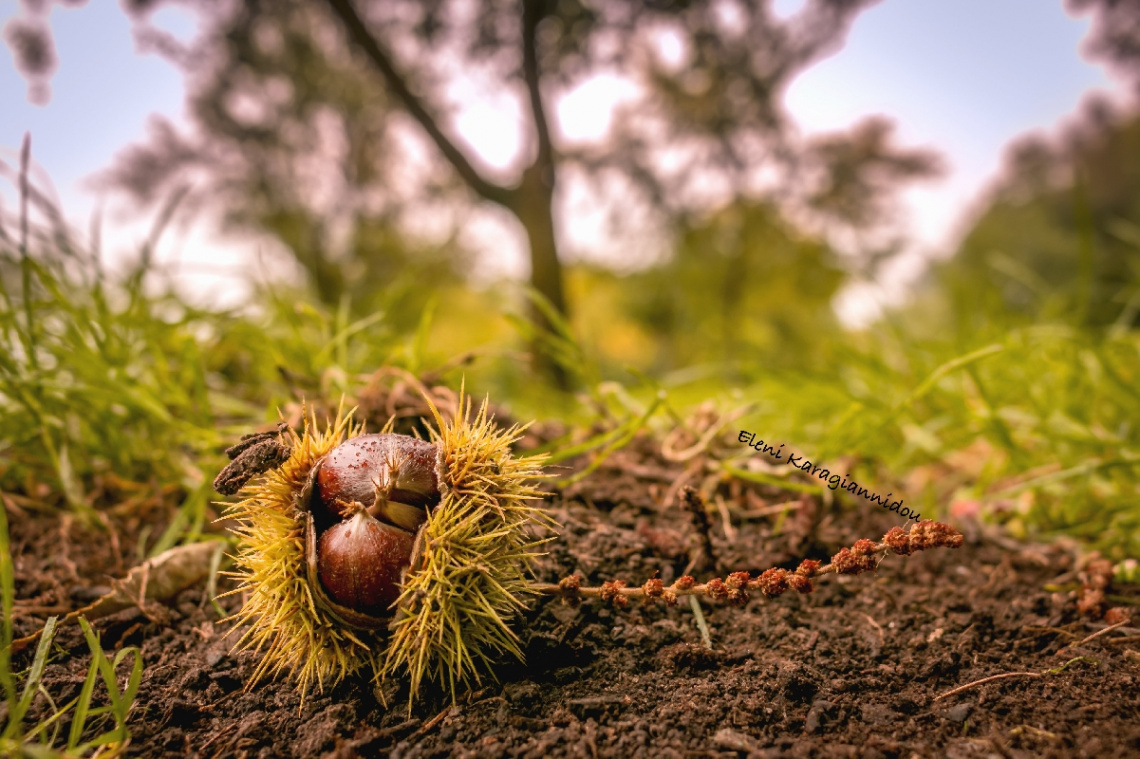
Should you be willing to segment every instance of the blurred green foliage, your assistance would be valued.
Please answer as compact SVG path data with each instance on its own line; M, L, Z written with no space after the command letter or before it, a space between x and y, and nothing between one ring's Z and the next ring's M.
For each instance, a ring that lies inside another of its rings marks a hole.
M960 316L976 322L994 311L1089 325L1140 324L1140 114L1119 111L1094 101L1061 141L1050 142L1042 138L1027 138L1014 148L1006 177L997 188L989 205L965 239L958 254L940 270L939 277L954 289ZM979 282L991 283L992 287L977 288Z
M661 265L623 278L624 291L621 306L627 318L641 325L654 348L651 361L638 367L655 374L695 363L718 362L739 378L760 368L762 357L788 366L808 360L819 335L839 330L830 304L847 277L827 243L793 230L773 207L739 202L704 219L680 225L671 258Z
M385 292L368 318L352 321L347 305L333 312L307 305L308 293L281 288L261 293L255 307L240 313L203 309L188 304L152 266L149 246L128 270L108 274L97 255L76 246L65 229L51 225L0 235L0 430L0 491L16 494L31 508L62 506L92 517L96 506L148 492L182 506L174 528L152 550L166 549L185 529L193 536L203 527L212 490L210 483L225 442L270 418L286 403L308 397L335 397L346 389L349 375L394 361L413 366L411 347L397 340L415 327L415 320L388 325L387 297L394 305L404 302L397 287Z
M958 514L986 516L1008 522L1019 536L1069 534L1118 557L1140 554L1140 432L1136 424L1140 410L1140 336L1132 332L1109 337L1062 324L991 328L962 340L917 337L906 329L906 313L892 317L893 326L862 335L840 350L834 372L773 373L751 386L744 395L759 400L762 406L744 421L748 429L764 430L765 439L786 442L815 461L846 462L859 480L887 483L927 518L948 513L953 503Z

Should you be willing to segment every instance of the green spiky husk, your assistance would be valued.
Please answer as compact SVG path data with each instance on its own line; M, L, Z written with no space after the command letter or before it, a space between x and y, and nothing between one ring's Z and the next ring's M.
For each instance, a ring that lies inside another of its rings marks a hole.
M302 492L312 468L332 449L360 432L343 413L321 433L314 422L306 422L302 433L288 432L291 455L280 467L264 474L242 490L245 499L226 508L225 517L237 520L233 530L240 541L234 571L227 574L240 582L234 592L244 595L243 607L229 619L238 627L249 626L237 648L261 651L263 655L247 686L251 687L266 676L275 677L282 673L293 678L303 697L315 685L318 691L366 665L378 672L378 651L382 653L385 634L354 630L339 623L319 606L308 584L306 559L305 514L295 506L297 494Z
M454 421L445 422L433 405L437 429L430 435L439 448L440 503L431 510L417 542L418 548L388 629L364 630L344 624L319 597L320 589L311 587L306 558L306 513L296 505L313 468L336 446L361 433L344 413L322 432L308 420L302 432L288 431L291 454L286 462L243 489L243 500L226 508L225 517L235 520L239 547L231 577L238 579L244 606L229 619L238 627L248 626L237 647L262 652L262 659L246 686L284 674L293 680L303 697L314 686L318 691L365 667L379 680L391 675L407 676L413 702L426 678L445 687L454 698L461 687L480 680L504 655L523 659L518 637L508 624L533 594L531 569L553 521L535 502L544 496L529 483L542 476L541 456L514 458L509 447L524 431L518 426L500 431L488 417L486 401L472 419L470 399L461 393Z
M454 421L447 424L433 407L437 429L431 437L440 447L440 504L432 509L421 533L419 549L397 605L381 676L406 675L414 701L425 678L447 688L454 699L460 688L480 681L504 655L523 659L518 637L508 624L533 594L531 570L554 520L536 504L544 495L529 483L542 476L542 456L514 458L509 447L522 434L522 426L500 431L488 417L486 401L471 420L469 399L461 395Z

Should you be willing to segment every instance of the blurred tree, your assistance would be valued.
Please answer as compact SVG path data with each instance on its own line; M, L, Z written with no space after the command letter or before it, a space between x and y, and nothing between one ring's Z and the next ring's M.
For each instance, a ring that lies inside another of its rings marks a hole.
M1084 50L1092 57L1106 62L1119 74L1124 76L1140 88L1140 10L1134 0L1067 0L1069 8L1076 13L1091 12L1093 17L1093 27Z
M784 368L815 353L812 346L837 326L831 302L845 279L845 272L827 242L795 230L772 205L738 201L712 214L681 222L674 257L664 265L626 276L628 312L649 331L658 347L654 370L668 370L698 362L716 361L731 372L734 366L758 368L778 359Z
M225 198L232 222L271 231L293 252L325 299L335 303L351 284L376 286L372 249L359 247L361 223L404 233L409 229L456 230L477 207L496 206L517 222L528 242L532 285L558 310L566 312L560 244L566 241L564 177L608 212L614 237L635 245L654 235L666 243L672 221L747 198L805 223L862 229L883 219L883 199L903 181L932 173L933 155L895 147L888 122L874 118L846 134L811 140L798 134L783 107L783 94L794 77L838 48L854 16L875 0L806 0L795 15L777 14L770 0L429 0L296 0L190 3L201 16L201 34L187 44L149 24L150 12L167 0L127 0L142 48L160 51L186 70L195 129L187 134L159 121L148 142L122 154L111 179L145 202L196 173L205 176L210 198ZM553 101L601 75L615 76L633 85L603 140L577 143L562 136L550 115ZM456 114L478 99L517 115L523 140L507 168L491 168L456 137ZM344 270L350 261L365 262L359 276Z
M1103 97L1089 98L1071 124L1054 138L1031 134L1014 143L1008 152L1004 177L993 190L955 258L937 270L952 288L959 318L967 323L1000 312L1034 318L1059 318L1096 326L1118 323L1140 325L1140 114L1135 103L1116 106ZM1092 12L1093 26L1084 48L1089 55L1108 64L1119 75L1140 88L1140 13L1130 0L1067 0L1075 12Z
M12 17L4 26L2 36L11 50L15 67L28 81L28 100L33 103L44 104L50 99L50 78L59 65L48 21L50 3L31 0L21 0L23 14ZM86 0L73 0L62 4L73 5L82 4Z
M1056 141L1036 136L1024 138L1010 149L1004 180L994 190L986 208L963 241L959 253L943 270L963 300L992 299L988 305L1034 317L1065 318L1092 325L1136 324L1140 308L1140 114L1115 109L1101 100L1089 101L1078 120ZM964 313L990 313L991 309L966 308ZM978 288L980 282L989 282L993 289Z

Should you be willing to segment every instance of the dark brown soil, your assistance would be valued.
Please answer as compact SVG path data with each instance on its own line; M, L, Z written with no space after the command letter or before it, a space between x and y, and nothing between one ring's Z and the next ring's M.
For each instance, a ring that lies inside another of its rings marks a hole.
M281 681L242 690L257 660L253 654L236 653L202 587L183 592L165 613L126 611L97 623L106 650L139 645L146 663L142 686L132 714L130 754L142 756L264 757L369 756L619 756L899 756L1140 756L1140 631L1128 624L1081 646L1074 645L1106 625L1079 616L1071 593L1047 591L1046 585L1073 579L1073 558L1058 548L1024 547L983 539L975 526L961 525L969 540L964 548L886 559L876 574L822 578L813 594L754 599L743 609L703 602L713 647L705 648L691 608L635 605L624 611L588 603L576 609L542 598L518 625L528 664L504 662L498 677L452 704L435 690L409 710L405 688L389 682L380 695L365 678L354 679L304 702ZM564 529L539 577L550 582L577 570L592 584L618 577L638 584L657 571L666 582L685 571L693 538L690 517L676 505L663 511L657 506L668 485L659 460L648 467L609 468L552 499L551 507ZM81 607L136 561L141 521L117 521L117 547L106 534L51 517L10 513L18 598L17 635L33 632L49 614ZM878 538L894 523L878 510L828 512L814 536L774 531L771 520L737 521L732 542L715 514L711 539L723 566L756 571L803 556L822 559L860 537ZM81 633L72 625L61 630L43 682L58 704L77 696L90 661ZM1041 673L1083 656L1059 673L1004 678L937 701L938 695L981 678L1004 673ZM39 698L29 719L43 718L47 704ZM780 502L778 492L754 490L767 503ZM16 656L16 670L26 668L31 653ZM228 597L221 604L231 612L238 601Z

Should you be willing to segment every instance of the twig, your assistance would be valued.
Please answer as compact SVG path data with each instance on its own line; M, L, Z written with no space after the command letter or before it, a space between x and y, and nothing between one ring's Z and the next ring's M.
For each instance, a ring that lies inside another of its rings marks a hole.
M164 601L193 586L207 574L211 555L224 549L224 545L216 540L172 548L131 569L123 579L112 581L112 590L85 607L71 612L60 620L61 625L77 621L81 616L91 621L137 606L149 619L157 606L147 601ZM36 642L43 631L42 629L32 634L12 641L12 652L18 652Z
M787 501L774 505L748 510L739 510L736 515L742 520L754 519L781 513L797 510L803 507L803 501L795 500L797 501Z
M737 532L735 528L732 524L730 515L727 506L723 497L718 494L715 497L714 501L716 505L722 521L722 526L724 530L726 539L730 544L735 543Z
M861 616L863 616L878 633L880 640L880 646L885 642L885 635L881 626L868 614L860 612Z
M674 448L674 434L684 428L676 428L666 436L661 445L662 457L671 462L679 463L688 461L705 452L714 439L729 425L749 410L750 406L746 406L733 410L713 421L711 425L700 435L697 441L688 448L679 451Z
M1016 736L1029 732L1036 736L1041 736L1049 738L1051 740L1059 740L1059 736L1051 732L1029 725L1020 725L1009 732L1010 736Z
M1015 677L1021 677L1042 678L1044 674L1032 672L1018 672L1014 673L1006 673L989 676L953 689L932 699L936 701L946 698L987 683L1003 679Z
M65 513L61 517L58 529L59 539L59 545L56 556L59 562L68 573L71 578L77 582L80 581L77 565L70 557L70 531L74 520L73 515Z
M704 461L699 459L691 463L678 475L674 478L662 499L660 505L662 509L667 509L671 506L683 487L686 487L688 482L698 475L704 467Z
M1124 620L1122 621L1111 625L1091 634L1075 644L1071 647L1079 647L1113 630L1128 624L1129 620Z
M1071 638L1077 638L1076 634L1068 630L1061 628L1045 626L1040 626L1026 625L1021 628L1022 632L1039 633L1045 633L1057 635L1065 635Z
M61 614L65 614L71 610L71 606L59 604L55 605L22 604L16 601L12 608L14 614L18 614L40 616Z
M449 706L425 723L414 733L407 740L412 743L422 737L436 726L446 717L453 707Z
M122 571L123 567L123 561L119 535L113 523L105 513L101 512L96 512L96 516L102 525L106 528L112 552L115 562L115 569L117 573Z
M706 648L711 649L713 648L710 631L702 611L699 601L695 595L689 597L689 603Z
M1022 677L1041 678L1047 675L1054 675L1059 674L1073 664L1079 661L1090 661L1099 665L1098 661L1089 657L1076 657L1059 666L1040 673L1028 672L1005 673L986 677L958 687L937 696L932 700L937 701L993 681L1015 677Z
M684 508L690 515L698 542L697 555L692 557L691 566L698 568L712 567L716 568L720 566L711 539L711 527L704 499L700 495L695 489L686 485L681 491L681 501Z

